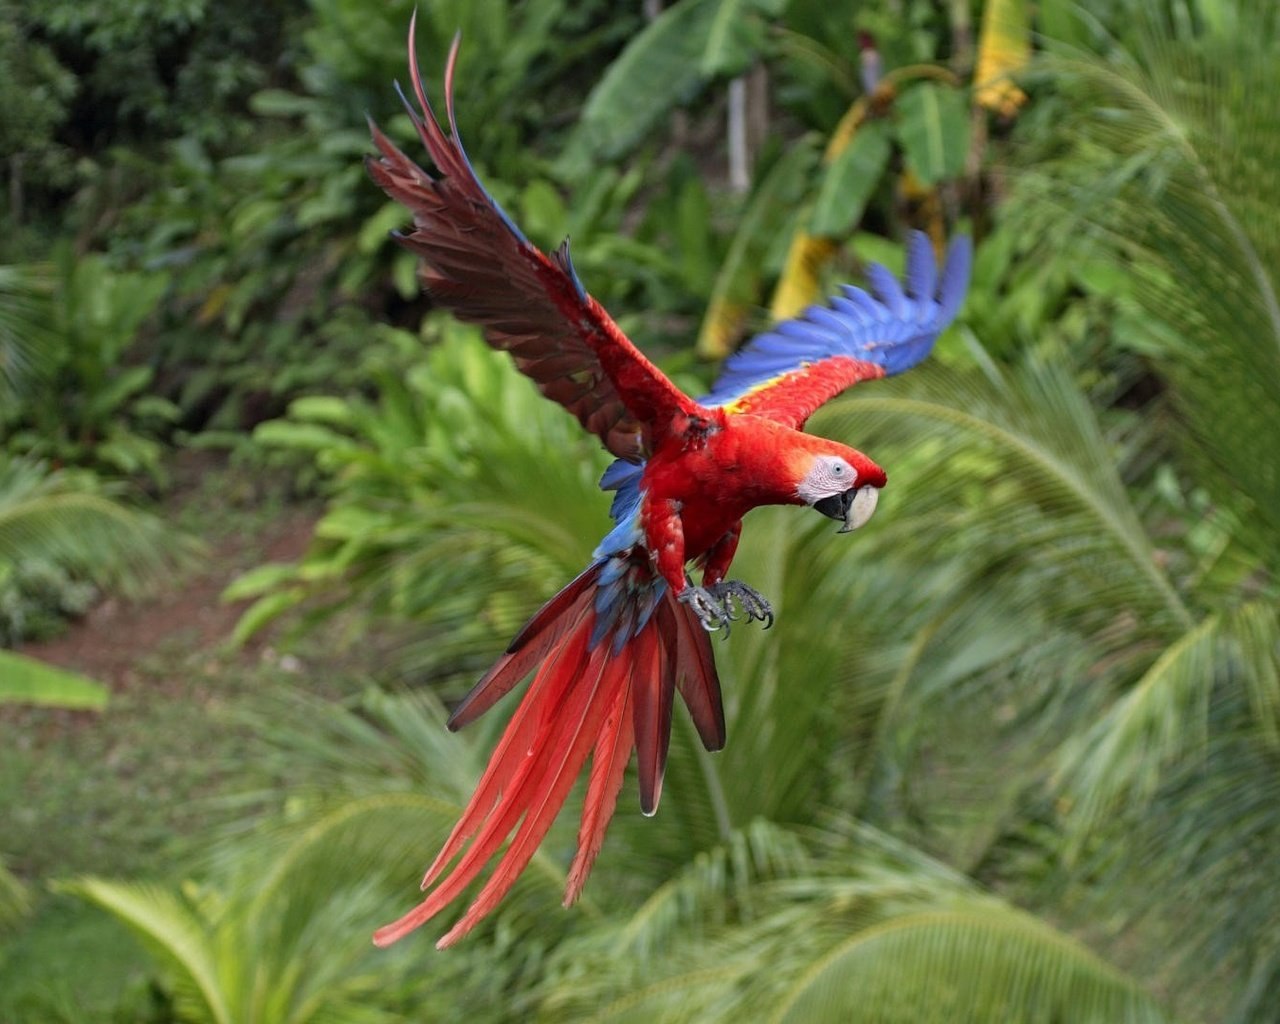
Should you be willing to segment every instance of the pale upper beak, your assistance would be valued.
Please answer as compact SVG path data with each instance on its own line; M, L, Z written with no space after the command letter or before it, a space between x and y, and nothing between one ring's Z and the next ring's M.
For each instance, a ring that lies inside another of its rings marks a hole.
M840 494L824 498L814 503L813 507L824 515L834 519L843 519L843 524L838 533L848 533L861 527L870 519L877 506L879 489L871 485L865 485L859 488L852 488Z

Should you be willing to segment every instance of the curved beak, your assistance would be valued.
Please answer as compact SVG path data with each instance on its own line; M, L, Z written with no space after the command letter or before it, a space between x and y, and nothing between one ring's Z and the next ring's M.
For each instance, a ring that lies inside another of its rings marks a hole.
M846 533L865 525L874 512L878 502L879 489L870 484L857 488L853 488L838 495L834 495L815 502L813 506L816 510L833 519L843 520L843 525L838 533Z

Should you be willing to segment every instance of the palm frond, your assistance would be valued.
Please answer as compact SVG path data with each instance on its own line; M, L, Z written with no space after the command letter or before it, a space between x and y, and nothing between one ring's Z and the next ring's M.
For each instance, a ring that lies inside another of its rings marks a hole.
M50 470L40 463L0 455L0 560L11 562L39 559L49 561L99 584L135 593L167 569L191 557L198 547L156 516L121 504L89 475Z
M185 1010L196 1019L222 1024L233 1024L235 1017L225 998L216 952L209 941L206 925L189 905L173 893L150 883L124 883L86 877L58 884L61 891L81 897L115 916L134 930L181 980L175 990L184 996Z
M50 301L54 279L51 267L41 264L26 265L0 265L0 399L7 402L14 399L26 380L42 368L42 352L47 348L51 335L52 308Z
M1210 747L1211 705L1226 687L1247 695L1260 742L1276 745L1276 711L1280 698L1280 614L1270 602L1253 602L1225 615L1211 615L1168 646L1134 685L1095 725L1071 742L1061 771L1071 779L1068 789L1074 796L1072 812L1078 836L1090 835L1119 802L1150 799L1164 780L1168 766L1184 759L1201 758Z
M793 984L768 1019L780 1022L847 1020L852 1008L884 1021L1007 1021L1156 1022L1169 1020L1142 989L1082 946L1031 917L995 903L976 902L971 905L904 915L867 929L839 942Z
M1144 8L1129 49L1119 61L1071 53L1046 65L1068 88L1069 105L1058 134L1066 153L1027 175L1027 191L1058 207L1069 249L1078 252L1081 241L1133 279L1135 300L1150 321L1165 325L1170 339L1155 370L1169 381L1187 429L1181 439L1198 481L1231 516L1237 537L1274 578L1277 568L1274 538L1280 529L1280 471L1268 454L1280 438L1280 287L1280 218L1272 201L1280 184L1280 141L1267 97L1280 85L1274 6L1252 0L1219 4L1222 16L1195 31L1156 8Z
M558 951L546 989L543 1012L561 1020L786 1020L1159 1021L1168 1019L1139 985L1060 932L977 889L941 865L870 829L842 823L826 834L808 836L809 853L780 868L784 877L747 878L694 865L676 885L685 891L682 929L676 931L647 905L630 921L614 921Z

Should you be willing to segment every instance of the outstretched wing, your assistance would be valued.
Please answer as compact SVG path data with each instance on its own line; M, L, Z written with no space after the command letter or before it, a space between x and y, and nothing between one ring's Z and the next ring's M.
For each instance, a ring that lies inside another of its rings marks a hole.
M437 173L426 172L402 152L371 122L370 128L380 156L366 161L371 176L386 193L409 209L414 221L411 231L394 236L406 248L422 257L421 280L430 297L462 320L481 326L489 345L510 353L519 369L533 380L543 394L564 406L617 457L636 462L678 412L695 413L699 408L631 343L601 306L587 294L572 266L566 242L549 257L531 244L479 182L460 141L454 112L453 77L460 39L455 38L445 72L445 104L451 134L446 136L430 107L419 73L411 21L409 48L410 72L421 115L401 93L402 100Z
M797 318L783 322L755 338L728 359L710 395L702 403L722 407L733 413L760 415L799 429L818 407L858 381L900 373L926 358L938 336L953 321L967 290L972 258L971 240L961 235L951 243L943 273L938 276L929 239L919 231L910 233L905 278L902 284L881 265L871 264L866 275L874 293L848 285L825 306L812 306Z

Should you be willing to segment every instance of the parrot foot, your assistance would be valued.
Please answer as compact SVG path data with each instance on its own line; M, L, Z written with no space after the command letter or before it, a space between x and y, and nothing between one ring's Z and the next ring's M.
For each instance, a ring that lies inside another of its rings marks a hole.
M737 618L732 613L731 599L737 599L747 622L760 621L764 623L764 629L768 629L773 625L775 617L770 603L755 589L739 581L728 580L719 582L708 589L713 599L719 602L730 619Z
M730 631L730 623L733 617L731 608L704 587L690 584L677 596L680 602L688 605L698 617L703 628L708 632L715 632L723 628L726 638Z
M764 628L768 628L774 623L774 614L768 601L754 589L738 581L721 581L708 588L690 584L678 597L681 602L689 605L698 617L703 628L710 633L723 629L726 637L730 631L730 623L737 620L732 601L736 598L748 622L759 621L766 623Z

